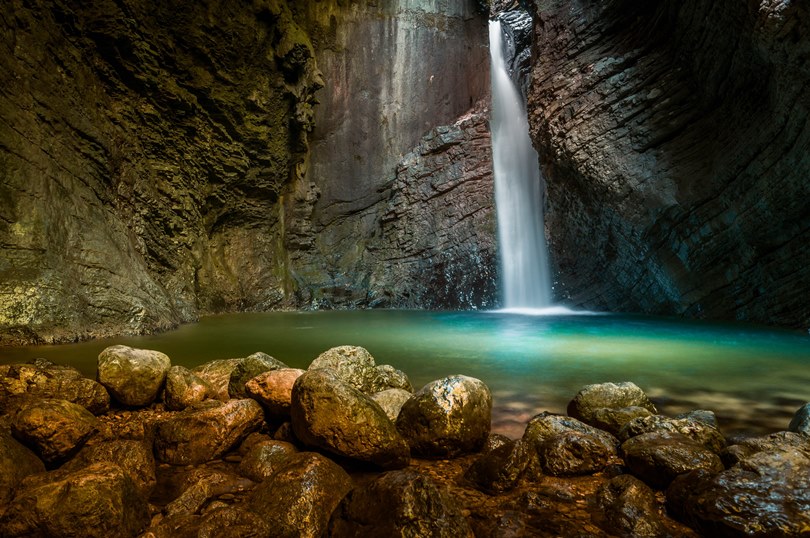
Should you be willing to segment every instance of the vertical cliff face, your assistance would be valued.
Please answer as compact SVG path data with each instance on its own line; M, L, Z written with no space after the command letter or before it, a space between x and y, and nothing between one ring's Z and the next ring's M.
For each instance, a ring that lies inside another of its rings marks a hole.
M592 2L535 1L535 50L529 104L532 135L543 160L548 184L547 232L557 272L557 294L576 304L598 309L639 311L751 320L808 327L810 316L806 298L810 293L810 180L810 14L802 3L777 1L666 1L639 5L622 0L604 0Z
M256 2L249 8L229 2L91 2L22 2L3 2L0 65L0 323L5 341L56 340L113 333L148 331L195 319L199 311L272 306L283 303L284 264L279 199L304 162L312 119L312 94L321 86L310 43L282 2Z

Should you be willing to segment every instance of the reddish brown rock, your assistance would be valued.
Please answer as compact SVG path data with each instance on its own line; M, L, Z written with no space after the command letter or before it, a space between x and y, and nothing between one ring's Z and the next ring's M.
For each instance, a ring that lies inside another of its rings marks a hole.
M260 402L270 414L277 416L289 416L292 387L296 380L305 371L300 369L285 368L276 370L265 372L249 380L245 385L246 395Z

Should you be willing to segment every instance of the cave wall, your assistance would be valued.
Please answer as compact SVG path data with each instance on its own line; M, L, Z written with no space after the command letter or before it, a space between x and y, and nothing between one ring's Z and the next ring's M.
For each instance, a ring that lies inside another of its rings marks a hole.
M602 310L684 314L688 316L747 320L800 327L810 327L810 158L810 13L802 2L720 0L713 2L686 1L637 2L629 0L534 1L535 39L529 103L531 134L541 156L548 189L546 229L555 268L555 294L571 304Z

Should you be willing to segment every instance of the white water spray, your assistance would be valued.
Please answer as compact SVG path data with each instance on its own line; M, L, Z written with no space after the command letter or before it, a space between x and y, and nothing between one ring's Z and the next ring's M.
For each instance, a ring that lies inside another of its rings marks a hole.
M542 202L544 185L541 180L537 153L531 144L526 109L522 96L509 74L503 50L503 35L500 21L489 21L492 92L492 112L491 127L495 184L495 197L501 260L504 307L509 310L541 309L551 305L551 287L548 266L548 257L543 226Z

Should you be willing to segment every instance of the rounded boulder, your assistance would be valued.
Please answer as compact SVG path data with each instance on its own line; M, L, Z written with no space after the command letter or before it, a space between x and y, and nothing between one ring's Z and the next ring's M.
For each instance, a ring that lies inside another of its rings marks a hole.
M158 351L133 348L121 345L109 347L102 351L98 358L98 380L110 393L115 400L124 405L137 407L149 405L154 402L163 386L167 373L171 366L169 357Z

